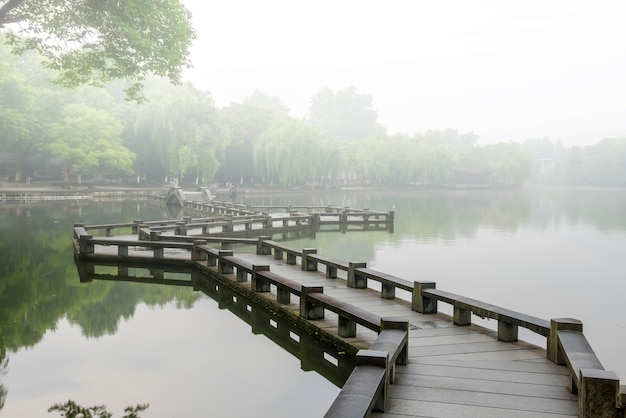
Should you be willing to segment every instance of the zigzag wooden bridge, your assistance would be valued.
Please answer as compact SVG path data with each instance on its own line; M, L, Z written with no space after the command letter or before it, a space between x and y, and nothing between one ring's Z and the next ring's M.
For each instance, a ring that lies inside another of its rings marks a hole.
M155 276L164 275L164 266L195 271L194 287L207 293L227 289L233 301L245 300L243 310L252 311L251 304L259 305L273 314L260 316L263 323L278 317L329 347L331 357L355 359L355 366L325 416L333 417L391 416L466 417L546 417L550 416L623 417L626 393L615 373L605 370L584 336L581 322L570 318L545 320L437 289L435 283L406 280L367 268L366 263L337 260L320 254L313 248L294 248L271 238L283 228L294 228L297 221L274 216L271 221L247 220L236 216L223 223L224 219L185 219L181 221L135 222L127 224L74 227L74 249L81 276L94 273L94 263L114 263L122 273L127 265L157 266ZM546 348L518 340L519 326L545 337ZM472 314L498 321L497 331L471 323ZM452 304L453 316L438 312L438 303ZM241 231L261 235L254 238L232 236ZM165 277L150 277L145 282L166 283ZM284 326L275 322L275 329Z

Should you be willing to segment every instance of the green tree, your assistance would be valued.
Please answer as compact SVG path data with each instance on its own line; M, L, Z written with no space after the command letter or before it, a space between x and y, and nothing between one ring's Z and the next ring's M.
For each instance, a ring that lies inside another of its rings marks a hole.
M289 109L278 97L274 96L270 96L258 90L256 90L250 95L246 97L243 101L243 105L252 106L257 108L270 110L274 114L289 114Z
M69 400L62 404L55 404L48 409L48 412L59 412L63 417L70 418L111 418L113 414L107 411L106 406L102 405L89 407L83 407L71 400ZM133 406L129 406L124 409L125 415L121 418L139 418L139 413L144 411L148 408L149 404L140 404Z
M135 155L121 144L122 124L106 111L93 109L83 105L65 105L64 112L65 116L63 123L57 123L49 130L52 141L47 148L53 154L63 158L68 166L68 176L70 167L77 173L79 185L82 181L82 173L89 169L98 168L101 176L102 170L109 169L128 174L132 172L132 166Z
M230 142L225 151L225 160L219 171L218 176L226 181L238 182L242 185L245 180L253 182L256 174L254 166L253 149L255 142L268 127L275 115L273 111L267 108L258 107L246 104L233 103L228 107L221 109L222 120L230 138Z
M486 161L492 172L492 181L501 185L518 185L524 182L528 177L532 168L532 155L527 151L522 148L520 144L514 143L498 143L484 146L484 153Z
M328 88L323 88L312 97L308 115L308 121L318 126L321 131L333 139L341 141L364 140L368 138L380 136L385 133L385 129L377 121L378 115L373 106L371 95L359 94L353 86L334 92Z
M188 173L194 173L194 183L212 180L219 167L229 140L227 133L223 127L219 113L210 94L199 90L189 83L179 86L165 85L162 80L155 80L145 90L153 96L150 102L135 109L134 131L130 134L129 145L133 150L148 146L154 149L154 154L147 154L148 157L155 155L163 171L165 182L171 181L176 182ZM155 164L153 159L145 164Z
M4 98L0 102L0 150L12 153L15 166L15 181L23 181L22 165L25 158L44 149L47 138L46 133L48 126L59 117L57 96L51 90L31 82L21 70L21 66L17 59L2 53L3 48L0 47L0 97ZM33 58L29 56L24 58L24 62L31 62Z
M40 51L45 66L59 72L54 82L67 87L75 87L82 84L101 86L114 79L126 79L129 84L126 93L130 99L139 100L143 81L150 74L166 77L175 82L179 82L182 69L190 65L188 58L190 46L196 35L190 24L190 13L179 0L90 1L74 0L0 0L0 28L6 28L7 41L16 53L32 50Z
M313 180L322 180L330 171L337 161L335 144L321 133L316 127L308 125L303 122L284 115L276 117L254 144L254 154L255 168L271 183L277 182L284 186L291 186Z

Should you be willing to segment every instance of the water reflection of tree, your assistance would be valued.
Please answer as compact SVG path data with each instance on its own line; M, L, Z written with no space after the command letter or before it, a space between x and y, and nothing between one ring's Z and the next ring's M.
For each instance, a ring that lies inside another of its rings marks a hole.
M0 249L4 262L0 264L0 330L4 350L9 352L36 345L40 341L47 330L53 330L60 319L66 318L72 323L80 326L85 336L96 337L116 332L118 323L133 316L137 304L160 305L174 301L180 307L190 307L199 296L188 289L121 283L96 283L87 286L80 283L73 260L72 245L69 233L74 222L103 223L111 213L115 213L128 202L120 202L119 207L103 201L102 205L94 204L83 208L82 215L89 214L87 219L81 219L72 204L40 204L29 207L9 208L0 212ZM132 219L138 215L131 212L124 214Z
M0 377L2 377L6 374L8 365L8 360L6 348L0 340ZM0 379L0 410L2 410L4 406L6 397L8 390L4 386Z

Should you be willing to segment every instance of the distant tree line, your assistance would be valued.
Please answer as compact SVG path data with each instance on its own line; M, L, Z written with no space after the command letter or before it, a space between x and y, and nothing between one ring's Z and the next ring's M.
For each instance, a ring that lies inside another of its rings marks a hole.
M146 184L181 183L186 185L219 183L272 185L284 187L397 184L433 187L455 185L482 186L503 186L518 185L528 180L566 184L603 185L626 185L624 137L607 140L591 147L565 149L547 139L479 145L477 135L452 129L426 131L421 133L389 135L380 123L370 95L358 93L352 86L335 92L325 87L312 96L308 113L303 119L289 117L289 109L277 98L257 91L241 102L221 108L216 107L210 94L188 83L176 86L160 78L146 78L142 94L149 100L140 104L128 102L122 83L110 82L105 90L82 86L68 90L49 83L56 75L38 64L40 57L36 53L12 55L7 47L0 45L0 173L5 181L22 181L42 179L81 183L88 178L93 181L118 181Z

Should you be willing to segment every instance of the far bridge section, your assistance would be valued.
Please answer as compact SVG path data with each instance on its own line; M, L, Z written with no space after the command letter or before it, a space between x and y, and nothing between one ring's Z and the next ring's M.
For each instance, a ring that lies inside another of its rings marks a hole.
M81 278L95 275L93 264L115 262L123 281L129 274L125 267L139 264L155 270L150 278L135 277L148 283L184 285L166 273L175 266L194 269L198 278L207 277L198 288L208 293L228 288L227 302L259 305L272 314L259 316L274 327L278 317L320 342L334 347L332 356L348 356L356 364L325 416L342 418L371 416L492 417L625 417L626 390L614 372L605 370L585 336L581 322L572 318L542 319L440 289L432 282L398 277L368 268L366 262L337 260L330 255L318 254L316 248L295 248L261 233L257 238L231 236L218 228L215 236L210 226L203 234L197 220L189 219L180 222L137 222L129 224L74 227L74 251ZM519 326L546 339L543 348L517 339ZM494 330L472 322L473 315L498 322ZM438 311L439 304L450 305L452 316ZM250 230L268 230L251 226Z
M214 199L208 188L202 188L198 191L190 192L177 188L173 188L166 194L148 194L148 202L166 208L171 211L176 211L174 218L188 218L183 214L214 216L223 215L237 217L272 217L276 220L285 220L285 217L290 217L289 221L312 225L331 225L360 226L364 229L384 227L392 232L395 212L374 211L367 208L360 209L330 205L322 206L300 205L247 205Z

